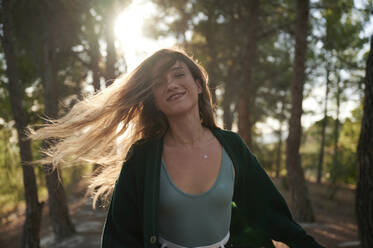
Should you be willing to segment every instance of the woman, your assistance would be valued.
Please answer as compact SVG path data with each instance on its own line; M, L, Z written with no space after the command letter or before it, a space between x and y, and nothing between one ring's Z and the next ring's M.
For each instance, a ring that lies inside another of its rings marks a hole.
M271 240L277 240L296 248L322 247L294 221L284 200L256 159L238 135L218 128L215 122L210 94L207 85L207 75L202 67L181 51L170 49L162 49L143 61L126 79L118 79L115 84L95 95L79 103L64 117L38 130L32 137L41 139L50 137L59 138L60 142L46 152L51 156L45 160L57 166L69 158L69 162L78 160L93 161L102 165L100 173L93 180L91 189L96 190L96 197L112 195L102 237L102 248L129 247L274 247ZM128 154L123 162L124 154ZM118 139L122 134L125 138Z

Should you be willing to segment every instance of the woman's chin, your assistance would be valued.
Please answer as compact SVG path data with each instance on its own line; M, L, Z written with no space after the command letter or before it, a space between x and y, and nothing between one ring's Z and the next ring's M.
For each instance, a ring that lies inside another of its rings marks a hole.
M193 107L181 106L180 107L176 109L177 108L167 111L165 114L167 118L178 118L185 117L189 115L193 114ZM198 111L197 112L198 114Z

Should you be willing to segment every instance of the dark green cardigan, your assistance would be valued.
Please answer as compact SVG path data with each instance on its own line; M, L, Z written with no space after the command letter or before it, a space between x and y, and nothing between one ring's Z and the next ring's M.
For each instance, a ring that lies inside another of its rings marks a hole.
M235 182L232 213L230 230L231 236L229 247L273 247L271 239L283 242L292 248L317 248L322 247L311 237L293 220L286 203L255 157L236 133L219 129L211 129L213 133L227 152L233 163L235 170ZM163 138L138 142L132 147L127 155L127 160L124 164L116 182L102 236L102 248L115 248L158 247L158 213L160 168L163 143Z

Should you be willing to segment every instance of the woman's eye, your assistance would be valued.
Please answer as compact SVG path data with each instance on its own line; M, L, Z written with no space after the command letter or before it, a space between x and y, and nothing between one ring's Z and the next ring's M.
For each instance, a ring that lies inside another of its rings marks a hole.
M178 78L182 77L186 74L182 73L178 73L174 75L176 76L174 77Z

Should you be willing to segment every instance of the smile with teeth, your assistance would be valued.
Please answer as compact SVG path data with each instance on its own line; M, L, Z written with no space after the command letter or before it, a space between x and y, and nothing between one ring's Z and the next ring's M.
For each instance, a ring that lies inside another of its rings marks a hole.
M184 92L180 92L173 94L167 98L167 101L171 101L176 100L182 97L185 93L185 90Z

